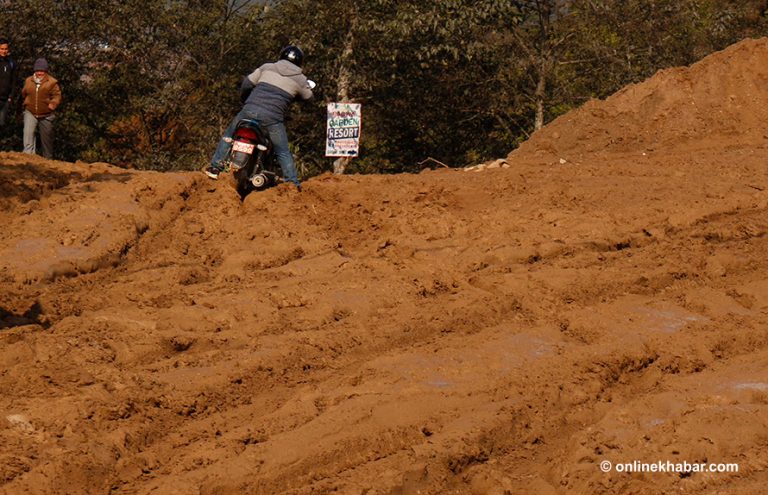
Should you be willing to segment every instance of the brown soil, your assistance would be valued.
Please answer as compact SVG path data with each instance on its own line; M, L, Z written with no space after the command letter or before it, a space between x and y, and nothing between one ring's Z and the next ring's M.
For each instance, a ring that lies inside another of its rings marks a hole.
M211 182L199 173L157 173L123 170L104 164L62 163L14 153L0 153L0 494L242 494L358 494L763 493L768 483L768 150L768 40L742 42L689 68L664 71L603 101L595 101L555 121L508 158L509 169L427 171L419 175L320 177L308 181L301 195L284 186L249 196L242 205L226 182ZM603 473L598 464L605 462L739 463L739 473Z

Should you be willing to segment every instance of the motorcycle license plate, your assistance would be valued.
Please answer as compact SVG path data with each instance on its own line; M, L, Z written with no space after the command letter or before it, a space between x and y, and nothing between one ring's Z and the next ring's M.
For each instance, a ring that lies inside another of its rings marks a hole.
M254 149L255 145L246 143L239 141L233 141L233 150L236 152L240 152L248 154L252 154Z

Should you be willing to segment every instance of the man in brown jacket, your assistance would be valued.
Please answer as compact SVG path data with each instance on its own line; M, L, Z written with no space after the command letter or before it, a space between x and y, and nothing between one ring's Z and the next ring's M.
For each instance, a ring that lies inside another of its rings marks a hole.
M22 91L22 96L24 103L24 130L23 135L24 153L32 154L36 153L36 145L35 132L39 129L40 139L43 156L49 159L53 158L53 134L54 112L61 102L61 90L57 80L48 74L49 68L48 62L44 58L40 58L35 61L33 68L34 74L26 79Z

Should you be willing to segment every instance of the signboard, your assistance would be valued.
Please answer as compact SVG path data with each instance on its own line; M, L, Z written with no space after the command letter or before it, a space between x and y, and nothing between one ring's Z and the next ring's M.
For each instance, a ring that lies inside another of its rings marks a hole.
M349 103L329 103L327 107L327 126L326 157L354 157L358 156L361 125L361 104Z

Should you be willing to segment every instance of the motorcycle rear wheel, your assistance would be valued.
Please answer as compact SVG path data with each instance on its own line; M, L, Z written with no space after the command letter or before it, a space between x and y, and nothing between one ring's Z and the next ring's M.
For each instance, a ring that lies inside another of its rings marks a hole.
M248 194L254 190L253 187L248 179L247 167L232 172L231 177L231 182L234 188L242 201Z

